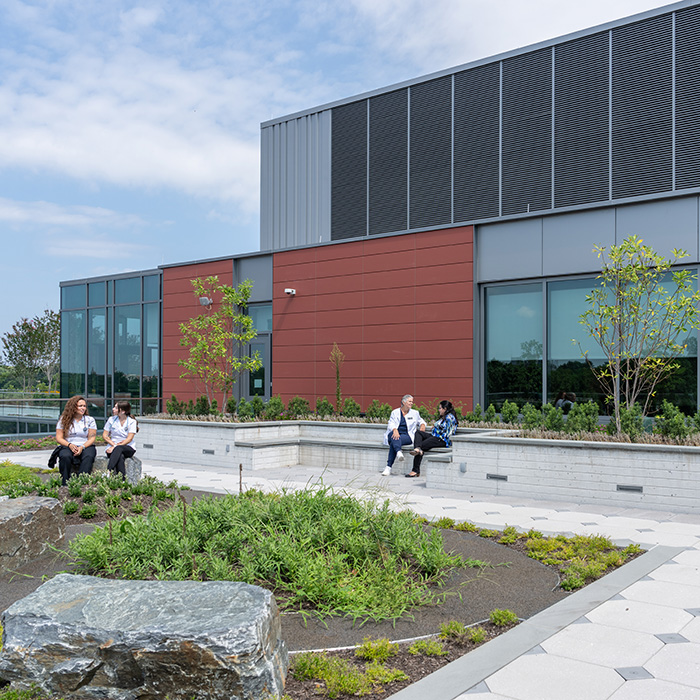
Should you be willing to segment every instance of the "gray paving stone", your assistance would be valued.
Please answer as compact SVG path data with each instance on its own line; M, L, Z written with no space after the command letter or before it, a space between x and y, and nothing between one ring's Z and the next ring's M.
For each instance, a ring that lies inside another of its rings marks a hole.
M628 667L624 668L617 668L615 669L619 675L627 681L650 679L654 677L643 667Z
M689 640L680 634L676 633L665 633L653 635L665 644L689 643Z

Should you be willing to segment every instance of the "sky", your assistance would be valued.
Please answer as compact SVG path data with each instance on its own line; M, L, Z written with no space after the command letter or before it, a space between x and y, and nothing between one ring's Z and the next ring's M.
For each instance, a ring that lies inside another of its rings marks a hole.
M550 0L142 0L0 0L0 198L0 337L20 318L40 315L45 308L59 309L59 281L154 268L164 264L258 251L259 247L259 138L261 122L604 23L663 5L652 0L589 0L583 4Z

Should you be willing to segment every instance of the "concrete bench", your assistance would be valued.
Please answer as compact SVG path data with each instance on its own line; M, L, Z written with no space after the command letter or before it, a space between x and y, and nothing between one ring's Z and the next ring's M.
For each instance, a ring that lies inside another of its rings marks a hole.
M137 484L142 475L142 462L136 457L132 457L125 460L126 480L133 485ZM101 473L106 474L108 471L108 457L104 456L97 456L93 465L93 473Z

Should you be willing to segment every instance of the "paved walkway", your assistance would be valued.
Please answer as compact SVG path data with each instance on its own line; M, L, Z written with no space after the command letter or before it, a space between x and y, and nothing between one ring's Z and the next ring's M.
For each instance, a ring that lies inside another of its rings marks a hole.
M519 625L513 630L393 696L398 700L658 700L700 700L700 516L609 506L603 507L546 501L524 501L426 489L424 479L406 479L401 476L384 477L330 469L321 472L304 466L240 473L151 460L144 463L144 471L166 482L174 479L193 488L218 492L238 493L239 486L269 490L302 488L318 481L360 496L386 496L428 518L448 517L498 529L510 524L523 529L535 528L546 534L604 534L620 545L638 543L650 550L647 554ZM13 453L0 456L28 466L44 466L47 453Z

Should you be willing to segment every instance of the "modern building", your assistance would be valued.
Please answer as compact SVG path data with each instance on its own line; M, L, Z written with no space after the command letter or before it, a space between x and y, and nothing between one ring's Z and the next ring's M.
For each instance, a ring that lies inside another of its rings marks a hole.
M666 256L673 247L688 250L687 265L696 271L700 262L700 1L687 1L263 123L261 127L261 253L165 266L135 274L62 283L62 396L84 390L95 404L126 395L145 412L154 411L160 399L194 397L197 389L179 378L179 323L201 311L189 280L213 274L229 283L254 279L251 314L260 333L254 346L264 358L264 369L239 384L239 396L301 395L311 401L335 394L335 373L328 356L335 342L347 357L342 371L342 392L365 407L373 398L394 403L408 391L422 403L446 397L464 405L550 400L561 390L576 392L579 398L601 398L581 352L595 362L602 358L578 321L600 266L593 245L611 245L635 233ZM697 339L693 333L680 371L662 391L680 405L694 408L698 396Z

